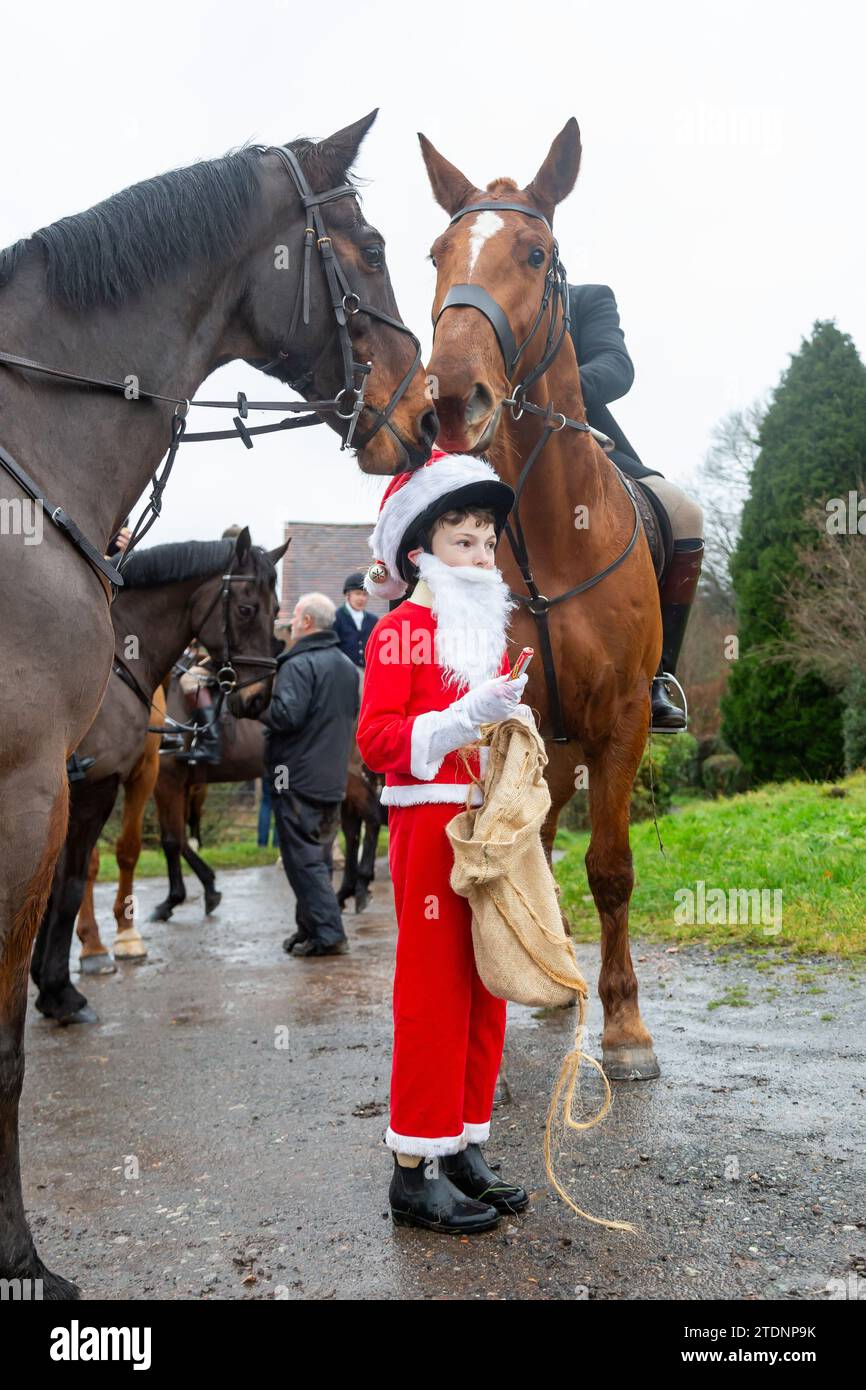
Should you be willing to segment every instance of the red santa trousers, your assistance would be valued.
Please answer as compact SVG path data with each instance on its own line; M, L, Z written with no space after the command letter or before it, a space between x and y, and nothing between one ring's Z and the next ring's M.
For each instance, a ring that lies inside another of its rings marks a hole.
M475 966L469 903L450 888L454 852L444 827L462 808L452 802L389 807L389 856L398 925L393 1001L394 1037L389 1124L384 1141L395 1151L426 1156L454 1154L472 1142L484 1142L489 1136L495 1086L502 1057L506 1022L506 1002L491 995L482 983Z

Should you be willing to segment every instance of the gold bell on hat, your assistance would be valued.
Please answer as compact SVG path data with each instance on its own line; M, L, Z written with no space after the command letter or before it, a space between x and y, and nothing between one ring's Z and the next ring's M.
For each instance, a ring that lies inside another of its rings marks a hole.
M387 568L382 561L375 561L368 571L368 575L372 584L383 584L388 580L389 576Z

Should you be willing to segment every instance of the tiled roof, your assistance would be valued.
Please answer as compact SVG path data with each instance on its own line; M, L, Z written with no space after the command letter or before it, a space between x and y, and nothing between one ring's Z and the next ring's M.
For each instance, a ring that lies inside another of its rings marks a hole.
M338 606L343 601L342 586L347 576L354 571L366 571L372 559L367 540L372 528L369 524L337 524L288 521L284 526L284 538L290 538L290 544L282 564L280 616L290 615L299 596L310 591L324 592ZM388 611L388 601L370 598L367 609L378 617Z

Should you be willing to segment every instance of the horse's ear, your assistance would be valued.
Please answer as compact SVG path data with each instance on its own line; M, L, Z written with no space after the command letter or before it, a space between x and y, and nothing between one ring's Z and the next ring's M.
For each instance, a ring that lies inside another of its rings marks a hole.
M282 545L272 550L266 552L271 563L275 565L282 559L286 552L290 543L291 537L289 537Z
M576 182L581 160L581 139L577 121L571 117L553 142L547 156L534 178L524 190L551 219L556 206L570 194Z
M418 137L434 196L442 208L451 216L461 208L474 191L474 185L453 165L442 156L425 136L419 132Z
M376 119L378 114L378 107L364 117L317 143L317 151L319 158L328 170L328 183L333 186L341 182L356 159L362 143Z
M248 527L244 527L237 535L235 542L236 554L240 567L246 564L250 556L252 546L250 532Z

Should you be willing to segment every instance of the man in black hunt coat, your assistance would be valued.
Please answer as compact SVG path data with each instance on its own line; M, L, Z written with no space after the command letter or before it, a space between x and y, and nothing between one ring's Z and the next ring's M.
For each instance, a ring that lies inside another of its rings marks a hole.
M607 407L628 392L634 379L634 369L625 341L613 292L605 285L569 286L571 336L575 347L588 423L609 436L617 446L610 457L629 476L639 480L660 498L670 519L674 542L672 559L662 578L660 594L663 628L663 643L660 667L652 688L652 731L673 733L686 727L684 713L668 698L667 676L674 676L701 570L703 551L703 519L700 507L679 488L657 471L645 466Z
M369 597L363 586L364 573L358 570L347 577L343 585L344 602L336 611L334 625L338 637L340 648L358 667L364 668L366 644L377 620L373 614L366 611Z
M348 763L360 705L360 672L340 650L334 626L334 604L323 594L306 594L299 599L291 619L292 645L278 660L271 702L261 721L267 726L265 759L283 864L296 900L296 933L283 943L286 950L302 957L342 954L348 946L332 881L332 848L340 823L340 808L346 791Z

